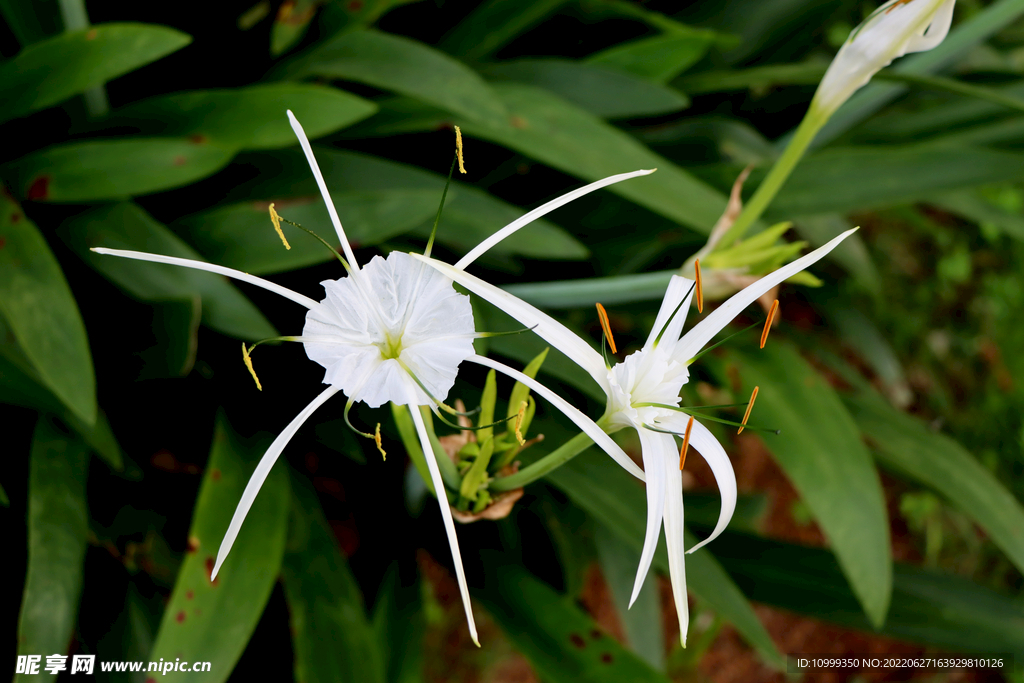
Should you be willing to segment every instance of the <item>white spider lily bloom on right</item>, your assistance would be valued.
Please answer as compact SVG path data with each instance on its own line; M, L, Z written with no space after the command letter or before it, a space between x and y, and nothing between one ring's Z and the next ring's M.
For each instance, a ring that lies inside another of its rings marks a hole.
M678 276L672 278L653 327L643 347L612 367L607 366L604 358L585 341L546 314L506 292L461 270L470 260L464 259L454 266L413 254L472 292L494 304L526 326L578 364L600 385L607 397L605 414L595 423L561 399L551 401L589 435L595 432L611 433L623 428L635 428L641 441L644 470L642 475L631 460L625 459L617 445L609 449L607 438L594 441L623 467L647 483L647 528L632 597L635 601L651 565L662 525L665 529L673 593L680 624L681 643L685 646L689 618L685 574L685 554L704 546L724 531L735 510L737 491L734 471L725 450L708 429L679 410L681 388L689 378L688 367L703 347L749 305L772 288L818 261L857 229L839 235L825 245L766 276L732 296L685 334L681 334L695 281ZM690 424L690 443L701 453L714 472L722 498L720 515L712 535L686 552L684 546L682 484L674 435L683 435ZM540 383L493 360L478 358L471 359L508 374L546 398L554 394Z
M817 90L811 106L821 108L828 117L857 90L868 82L873 75L897 58L909 53L931 50L943 41L950 28L955 0L890 0L877 9L859 26L852 32L830 65Z

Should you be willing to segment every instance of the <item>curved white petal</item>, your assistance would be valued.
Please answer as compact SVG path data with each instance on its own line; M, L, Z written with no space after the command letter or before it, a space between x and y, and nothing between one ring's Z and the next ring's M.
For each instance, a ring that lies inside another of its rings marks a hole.
M410 401L409 411L413 419L438 501L453 558L456 575L472 640L479 648L480 644L474 619L457 536L449 504L435 454L418 407L413 402L417 394L416 389L411 380L407 379L408 400Z
M552 211L578 198L603 187L628 179L653 173L656 169L642 170L610 176L567 193L527 213L493 234L474 248L454 265L456 269L464 269L489 249L496 244L531 222Z
M689 618L685 566L683 500L681 474L677 466L676 453L673 445L666 461L666 491L664 524L672 590L679 623L681 644L685 648L687 636Z
M648 349L653 348L655 340L660 337L670 342L674 342L678 340L688 312L693 293L692 286L695 281L676 275L672 275L655 322L643 348ZM678 312L673 315L678 307Z
M858 228L854 228L843 233L816 250L786 265L745 288L731 297L684 335L674 353L675 359L686 364L721 330L749 305L773 287L821 259Z
M335 387L328 387L299 413L274 440L258 464L244 490L218 550L217 557L211 575L211 581L215 578L220 568L233 546L244 520L256 497L276 461L288 443L302 425L322 404L340 390Z
M479 355L474 355L469 360L504 373L528 387L561 411L621 466L634 476L642 481L646 479L645 474L607 434L593 421L565 400L537 381L514 369L501 363Z
M310 166L322 195L327 209L344 251L346 258L353 270L358 270L359 267L340 220L317 162L314 156L309 142L301 125L290 110L287 110L287 116Z
M556 320L529 304L506 292L478 278L441 261L416 254L410 255L428 264L472 292L491 303L527 327L535 327L533 332L562 352L591 375L601 388L607 393L608 389L607 369L603 358L589 344Z
M644 543L629 606L637 599L653 559L660 533L665 509L666 483L665 462L665 452L666 448L671 452L675 451L673 436L662 434L639 428L638 432L641 443L645 473L647 477L646 485L647 505L647 523Z
M938 46L945 38L950 28L954 10L955 0L947 0L944 4L938 9L924 35L913 37L909 43L907 53L926 51Z
M730 460L724 449L711 432L696 419L691 432L690 446L696 449L702 456L711 468L719 488L721 499L720 513L716 526L710 536L694 546L687 552L692 553L713 540L723 532L733 516L737 500L737 486L734 469ZM678 422L674 425L684 431L685 427Z
M293 301L311 310L316 310L320 309L320 304L314 300L291 290L261 278L233 269L195 260L160 255L143 252L96 247L90 250L100 254L110 255L137 260L173 265L196 269L215 273L249 283L280 295Z

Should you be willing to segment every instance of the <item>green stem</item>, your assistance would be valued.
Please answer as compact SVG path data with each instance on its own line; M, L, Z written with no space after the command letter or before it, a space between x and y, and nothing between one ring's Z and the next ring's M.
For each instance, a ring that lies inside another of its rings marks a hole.
M558 448L531 465L510 476L499 478L489 484L488 490L492 492L502 492L522 487L539 479L567 462L585 450L594 443L590 437L581 432Z
M828 116L818 110L813 103L786 148L757 189L753 196L746 204L734 223L724 234L718 243L718 249L725 249L731 246L742 237L752 224L759 219L803 156L817 133L828 120Z

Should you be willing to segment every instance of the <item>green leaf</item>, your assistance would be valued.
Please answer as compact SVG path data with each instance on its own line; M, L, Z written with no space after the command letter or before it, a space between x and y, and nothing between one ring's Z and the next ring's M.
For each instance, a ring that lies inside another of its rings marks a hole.
M286 110L292 110L310 139L321 137L368 117L378 110L374 103L338 89L319 85L291 83L271 83L242 88L218 90L201 90L158 96L118 109L104 125L108 127L133 126L145 134L169 137L202 136L221 146L242 149L269 149L294 146L297 141L286 115Z
M0 484L0 506L6 507L10 507L10 501L8 496L2 486Z
M423 642L426 629L419 580L407 585L403 582L397 564L392 564L386 573L379 589L373 615L373 626L376 632L380 651L386 666L388 683L423 683Z
M668 33L618 44L592 55L587 58L587 63L611 67L659 83L666 83L700 60L715 42L714 35L709 33Z
M142 262L90 252L91 247L102 247L135 250L197 260L203 259L162 225L154 220L135 204L125 202L95 207L65 221L58 229L58 234L72 250L97 271L134 297L146 301L182 300L198 293L202 299L202 320L204 324L222 333L242 339L262 339L278 335L273 327L252 303L223 277L203 271L168 265Z
M664 640L661 616L661 604L657 581L646 581L632 606L630 600L636 572L635 548L600 524L596 524L594 539L600 561L602 574L608 587L631 649L642 659L658 671L664 671L665 665Z
M519 298L541 308L560 308L589 307L600 301L603 305L613 305L643 301L659 301L663 298L667 287L676 270L670 270L631 275L622 275L609 277L506 285L502 288Z
M844 212L912 202L952 190L1024 178L1024 155L981 147L968 147L937 145L914 146L831 148L804 158L775 198L769 211L772 217L788 217L834 212Z
M59 9L56 0L38 0L32 3L24 3L19 0L0 0L0 13L19 43L23 46L28 45L51 35L59 33L62 29L62 23Z
M316 149L316 156L329 188L344 188L347 193L372 193L423 190L435 191L434 212L445 184L445 177L410 166L360 154L326 149ZM464 253L505 225L521 216L525 211L500 200L475 187L453 182L438 229L437 240ZM243 160L259 173L252 183L235 188L229 199L305 198L318 196L318 192L304 157L298 150L246 156ZM547 259L582 259L589 255L587 248L562 229L545 220L537 220L497 245L488 253L517 255ZM413 231L418 237L429 237L433 215Z
M282 4L277 13L271 31L271 37L270 52L272 56L280 55L302 39L306 32L310 23L323 3L323 0L293 0Z
M568 0L485 0L443 38L440 45L441 49L471 62L479 60L493 53L553 13Z
M597 683L616 681L645 682L665 682L665 678L598 628L594 621L566 598L519 566L504 564L492 557L487 564L486 589L475 594L519 651L526 656L542 679L554 683L568 682Z
M1017 212L1013 212L986 201L977 191L965 190L964 191L944 192L927 198L928 203L979 224L986 223L993 225L1006 234L1018 240L1024 241L1024 216Z
M547 475L547 480L565 492L575 504L633 548L638 561L642 548L646 524L646 501L644 491L609 458L592 448ZM686 557L688 589L734 626L770 665L781 668L785 662L749 603L708 550L702 550ZM655 555L653 567L664 574L668 574L668 557L662 542ZM555 431L548 424L543 427L535 424L534 430L552 437ZM697 542L688 531L685 544L690 547Z
M918 420L891 407L879 396L864 392L859 395L844 395L843 400L861 430L875 448L877 458L883 466L894 469L938 491L978 524L998 547L1003 550L1017 568L1024 571L1024 507L1003 485L968 452L955 441L931 430Z
M870 455L862 443L856 426L842 402L823 378L787 343L776 339L760 351L727 353L727 362L735 366L741 381L740 394L747 397L756 385L761 389L751 423L782 430L780 435L767 434L764 438L765 443L812 512L829 540L845 574L871 622L878 627L885 621L892 590L892 563L886 507L879 479Z
M690 94L699 94L725 92L750 89L764 91L783 85L816 85L821 79L827 68L827 63L811 62L766 65L739 70L717 71L704 71L684 76L674 84Z
M605 118L624 118L660 115L689 107L689 99L677 91L603 64L590 64L561 59L522 59L502 62L485 68L482 73L490 79L497 81L510 81L544 88L598 117Z
M315 49L302 58L284 68L289 78L317 76L355 81L415 98L472 120L504 121L506 113L500 100L479 75L458 61L439 51L415 40L374 30L368 29L345 33Z
M609 190L673 220L707 234L725 208L725 197L667 160L655 154L632 137L544 90L524 85L498 83L495 87L511 114L508 125L497 125L477 121L465 124L464 133L503 145L565 172L589 181L632 170L658 168L655 174L609 186Z
M252 634L275 585L284 555L289 509L289 489L286 471L279 467L271 472L248 513L232 550L212 584L209 578L216 553L242 492L263 449L245 441L235 434L223 416L219 415L210 456L196 502L188 537L188 548L162 619L149 660L175 661L178 657L212 664L209 672L189 672L190 680L205 683L226 681Z
M18 655L43 655L43 666L47 654L66 654L75 628L82 585L82 573L88 530L88 511L86 499L87 450L44 414L36 425L29 459L28 508L28 567L18 626ZM57 676L41 671L38 675L17 674L14 681L53 680Z
M172 138L125 138L64 143L31 153L7 165L4 170L21 197L36 201L59 202L90 202L152 193L185 185L212 174L228 163L235 154L235 148L221 146L202 139Z
M86 331L76 304L59 265L39 231L10 196L0 187L0 311L10 332L41 382L75 415L87 425L94 424L96 417L95 379Z
M266 201L228 204L185 217L172 226L176 232L186 239L211 262L256 274L287 271L333 260L334 256L321 243L287 224L282 225L291 247L286 250L271 224ZM332 198L351 244L361 246L374 245L415 228L432 219L436 213L439 196L434 189L382 189L332 193ZM277 201L275 209L283 217L313 230L327 241L340 247L322 198L318 195Z
M0 111L0 122L21 116L33 111L57 104L73 96L163 57L189 44L192 40L188 35L167 27L134 23L112 23L93 26L87 29L63 33L28 46L11 59L0 64L0 99L6 104Z
M198 331L201 319L202 307L202 300L199 294L195 293L189 297L176 300L170 299L151 303L152 318L151 328L156 341L155 345L139 352L138 355L143 364L137 379L184 377L190 372L194 364L198 347Z
M868 621L851 591L834 556L827 550L796 545L727 531L715 541L716 555L736 581L752 599L830 622L902 640L909 640L957 652L1013 653L1018 659L1024 655L1024 611L1018 601L960 577L929 571L899 563L895 564L892 603L886 623L876 631Z
M282 571L284 590L288 602L295 663L295 680L307 683L384 683L383 662L374 631L365 613L361 589L352 574L325 519L316 496L304 482L293 481L290 524Z

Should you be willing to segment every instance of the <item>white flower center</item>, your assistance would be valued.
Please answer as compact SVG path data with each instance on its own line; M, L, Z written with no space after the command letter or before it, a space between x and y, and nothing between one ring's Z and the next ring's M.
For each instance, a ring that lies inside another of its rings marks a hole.
M639 428L645 424L652 425L662 418L675 414L673 410L646 405L650 403L678 406L681 400L679 394L683 386L688 380L688 370L685 364L671 358L671 342L664 342L657 347L635 352L609 370L608 375L610 389L608 399L608 413L613 426Z
M326 368L324 383L339 386L352 400L365 402L371 407L378 407L389 401L399 405L408 404L408 375L413 374L418 382L416 389L420 406L433 402L418 383L436 400L443 401L453 385L460 363L474 354L472 338L475 331L471 305L468 297L457 293L447 277L401 252L392 252L386 259L376 256L360 270L357 282L352 276L322 282L326 294L319 309L307 313L303 335L319 339L304 344L308 357Z

